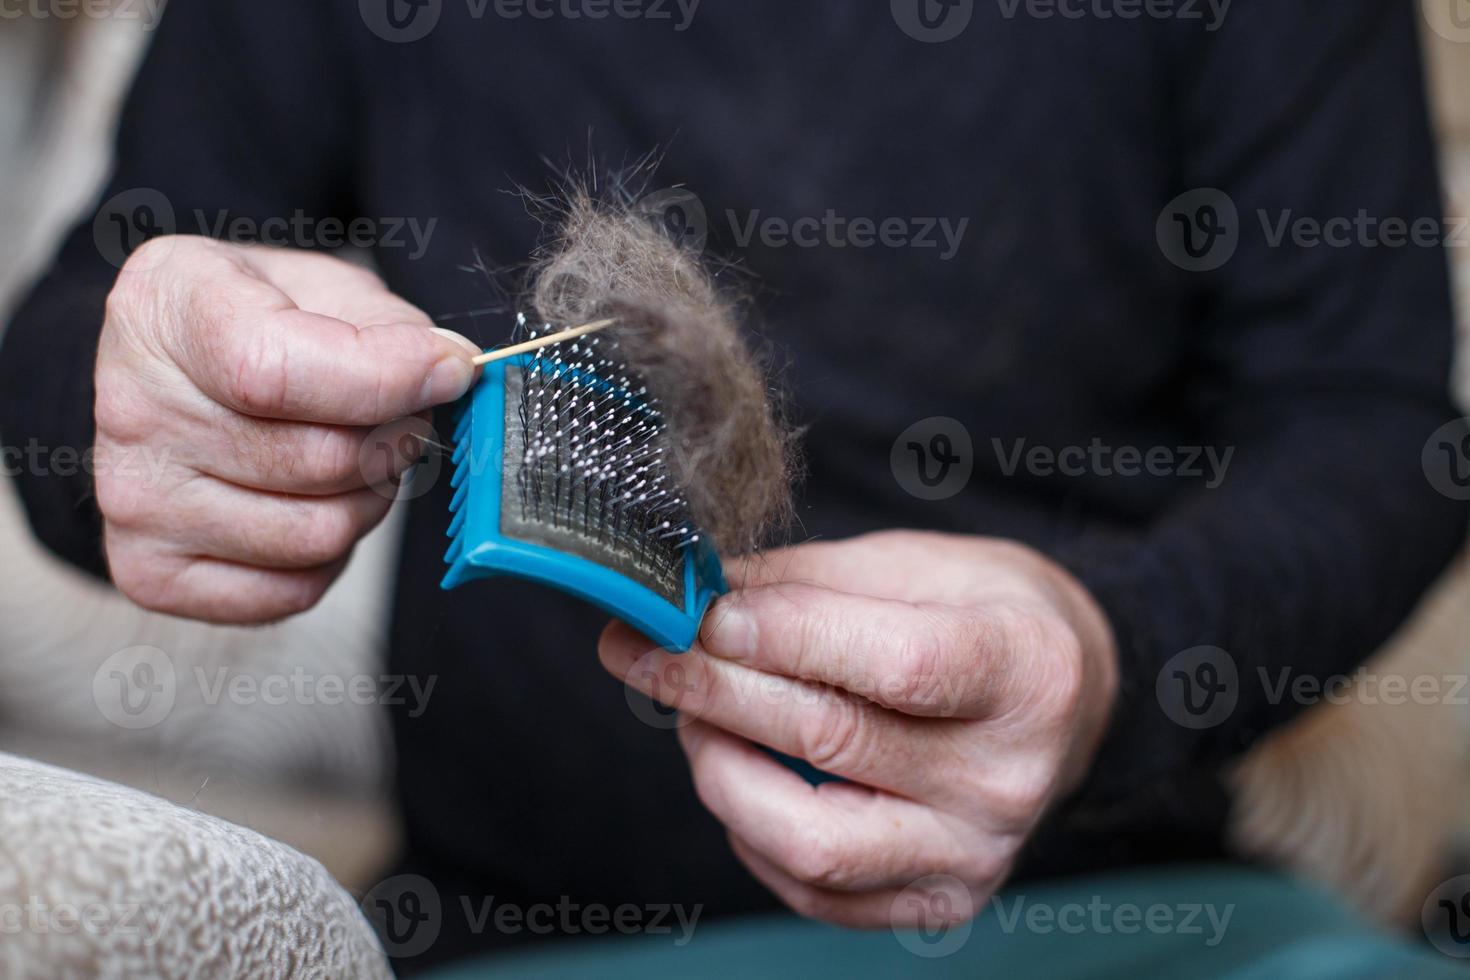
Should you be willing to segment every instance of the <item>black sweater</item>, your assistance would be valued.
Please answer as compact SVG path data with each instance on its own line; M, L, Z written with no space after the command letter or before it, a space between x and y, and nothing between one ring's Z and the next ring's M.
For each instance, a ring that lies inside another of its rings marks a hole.
M1400 2L1237 0L1221 24L1206 4L1175 5L1204 19L1101 16L1032 16L1027 4L962 4L931 42L901 4L743 0L625 4L396 3L391 24L371 3L172 0L122 118L109 213L81 225L9 328L0 360L0 426L8 446L89 446L92 389L83 365L94 350L123 229L251 236L310 247L336 244L328 218L362 218L389 286L436 316L503 307L503 294L467 266L512 267L526 258L538 231L513 187L545 188L551 165L622 164L663 148L653 188L684 187L697 198L710 251L745 268L763 332L783 353L809 467L799 508L804 535L831 537L902 526L1021 538L1070 566L1103 602L1118 636L1124 681L1115 721L1088 786L1037 835L1022 874L1216 853L1227 803L1213 772L1302 705L1273 695L1279 669L1317 678L1351 670L1388 636L1461 542L1465 510L1428 481L1420 457L1431 432L1456 414L1447 395L1452 329L1443 249L1362 243L1305 247L1279 221L1436 218L1441 212L1411 7ZM433 880L446 913L431 959L504 941L491 927L476 937L459 900L703 903L706 916L774 907L695 799L674 738L641 722L593 656L602 615L556 593L504 580L439 591L447 490L443 479L413 505L396 588L390 670L439 679L426 712L394 714L409 868ZM86 478L23 471L17 480L37 536L61 556L102 575L98 521ZM973 474L962 492L934 502L906 492L889 465L895 438L913 422L952 417L973 437ZM1173 655L1204 644L1229 652L1235 708L1205 728L1176 724L1155 694L1160 671ZM1235 207L1216 211L1236 251L1192 260L1158 235L1175 226L1176 195L1218 187ZM444 321L487 345L505 339L508 317L489 312ZM643 17L569 18L564 10L639 10Z

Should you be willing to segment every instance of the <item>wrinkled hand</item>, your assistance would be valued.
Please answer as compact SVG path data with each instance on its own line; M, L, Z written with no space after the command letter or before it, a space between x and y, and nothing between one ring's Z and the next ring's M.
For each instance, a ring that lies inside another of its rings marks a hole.
M807 544L750 560L734 577L745 583L710 609L698 644L686 655L663 652L622 623L611 624L600 641L600 660L613 675L680 712L680 735L700 799L727 828L734 851L753 873L799 914L856 927L915 927L933 903L898 901L915 882L933 875L956 879L968 894L948 897L950 907L974 913L1006 877L1020 848L1051 802L1081 781L1103 732L1118 683L1111 629L1090 595L1065 571L1029 548L999 540L915 532L887 532L839 542ZM813 787L751 744L753 740L850 780ZM945 891L944 879L917 886Z
M423 410L458 397L472 384L474 344L447 331L435 332L427 315L391 293L373 273L321 254L227 244L198 237L165 237L150 241L130 256L109 296L96 367L96 491L112 578L120 590L145 608L216 622L255 623L278 619L311 607L341 571L355 543L385 515L392 503L391 483L418 458L402 446L427 434Z

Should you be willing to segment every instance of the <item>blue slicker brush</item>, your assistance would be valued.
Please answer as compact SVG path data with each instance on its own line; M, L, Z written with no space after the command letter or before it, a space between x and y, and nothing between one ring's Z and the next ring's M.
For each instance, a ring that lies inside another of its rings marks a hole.
M554 333L550 327L531 328L523 315L517 329L531 340L482 355L483 377L458 406L453 441L453 488L445 590L484 576L509 575L543 583L596 605L669 650L687 651L697 637L702 617L713 599L728 590L719 559L710 539L693 524L687 501L666 466L665 422L658 403L619 357L615 338L594 334L614 321L605 320Z
M713 599L729 590L717 554L708 537L693 526L687 502L666 467L665 423L656 400L617 356L616 341L590 335L614 322L605 320L564 331L530 330L531 340L479 356L483 377L458 406L453 441L452 513L444 590L478 578L505 574L542 583L591 603L632 626L666 649L683 653L695 642L703 615ZM814 785L835 778L802 761L767 748L770 754ZM520 316L517 329L527 333L526 319Z

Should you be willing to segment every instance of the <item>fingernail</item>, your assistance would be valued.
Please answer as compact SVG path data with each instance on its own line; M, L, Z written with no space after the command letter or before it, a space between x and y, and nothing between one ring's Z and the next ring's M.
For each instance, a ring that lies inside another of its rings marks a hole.
M737 660L752 658L757 650L758 638L758 627L755 617L737 603L732 603L722 609L717 607L708 619L711 625L704 642L706 652L724 659Z
M481 348L470 339L454 331L440 327L431 327L430 330L438 335L454 342L465 349L472 356L476 356L483 352Z
M453 331L438 327L430 327L432 332L454 343L462 353L449 354L437 361L424 381L422 397L426 404L436 405L459 399L473 384L478 369L464 355L474 356L480 353L480 349L469 339Z
M458 358L450 357L437 361L425 379L421 396L424 404L437 405L453 401L464 395L474 381L475 368L467 361Z

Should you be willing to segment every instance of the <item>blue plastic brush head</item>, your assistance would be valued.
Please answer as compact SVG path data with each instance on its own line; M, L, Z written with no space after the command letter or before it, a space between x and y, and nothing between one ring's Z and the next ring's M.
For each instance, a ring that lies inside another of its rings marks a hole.
M480 381L459 405L454 436L449 568L441 586L447 590L476 577L510 575L541 582L591 602L668 649L686 651L697 636L701 618L712 599L727 589L715 548L696 527L681 489L674 485L666 461L665 427L658 403L618 358L616 341L604 334L561 343L487 365ZM518 326L533 337L552 328L528 330L523 316Z

